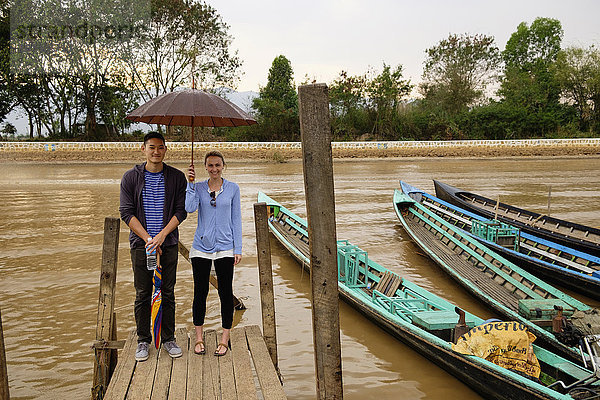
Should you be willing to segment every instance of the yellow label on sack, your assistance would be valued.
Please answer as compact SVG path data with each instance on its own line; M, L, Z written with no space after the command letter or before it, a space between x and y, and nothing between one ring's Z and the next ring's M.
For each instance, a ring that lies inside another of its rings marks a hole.
M454 351L464 354L478 356L504 368L516 370L532 377L539 378L540 372L540 365L534 353L532 344L537 337L527 330L526 326L517 322L491 322L473 328L458 339L457 343L451 346Z

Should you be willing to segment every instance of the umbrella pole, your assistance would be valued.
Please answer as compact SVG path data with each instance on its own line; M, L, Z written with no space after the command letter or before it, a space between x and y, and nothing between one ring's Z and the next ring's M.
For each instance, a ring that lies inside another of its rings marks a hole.
M191 129L191 165L193 168L194 162L194 127L192 124ZM194 182L194 178L192 178L191 177L190 182Z

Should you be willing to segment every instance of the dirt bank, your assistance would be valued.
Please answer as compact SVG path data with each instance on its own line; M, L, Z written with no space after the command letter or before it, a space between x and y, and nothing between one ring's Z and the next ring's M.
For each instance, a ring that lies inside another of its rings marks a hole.
M404 157L513 157L592 156L600 156L600 146L569 146L490 147L474 147L468 146L440 148L382 149L333 149L334 158L381 158ZM52 162L58 161L63 162L106 162L137 161L141 159L141 154L139 150L110 150L100 151L96 150L84 151L75 150L65 151L60 150L54 151L6 151L0 151L0 162L27 161ZM282 162L295 159L301 159L301 149L229 149L222 151L227 159L242 161L248 159L262 159L277 162ZM167 159L173 161L187 161L190 156L189 151L170 150L167 154ZM197 151L195 155L199 160L203 157L204 151Z

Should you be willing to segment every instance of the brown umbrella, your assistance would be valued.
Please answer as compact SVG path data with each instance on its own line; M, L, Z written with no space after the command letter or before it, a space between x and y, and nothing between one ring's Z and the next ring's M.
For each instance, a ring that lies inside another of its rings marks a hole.
M185 89L164 94L150 100L130 113L127 118L136 122L145 122L151 124L159 124L172 126L209 127L233 127L257 124L253 118L236 105L217 95L194 89Z
M217 95L194 89L186 89L160 95L154 98L131 112L127 118L135 122L141 122L171 126L192 126L192 165L193 159L194 127L233 127L250 125L258 123L252 117L236 105Z

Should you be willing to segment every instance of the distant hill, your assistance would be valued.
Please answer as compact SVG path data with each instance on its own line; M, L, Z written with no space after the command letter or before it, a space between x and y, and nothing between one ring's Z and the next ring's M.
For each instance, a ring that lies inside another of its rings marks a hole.
M253 99L259 96L258 92L250 91L238 92L228 88L223 88L223 96L233 103L242 108L245 112L252 113L252 105Z

